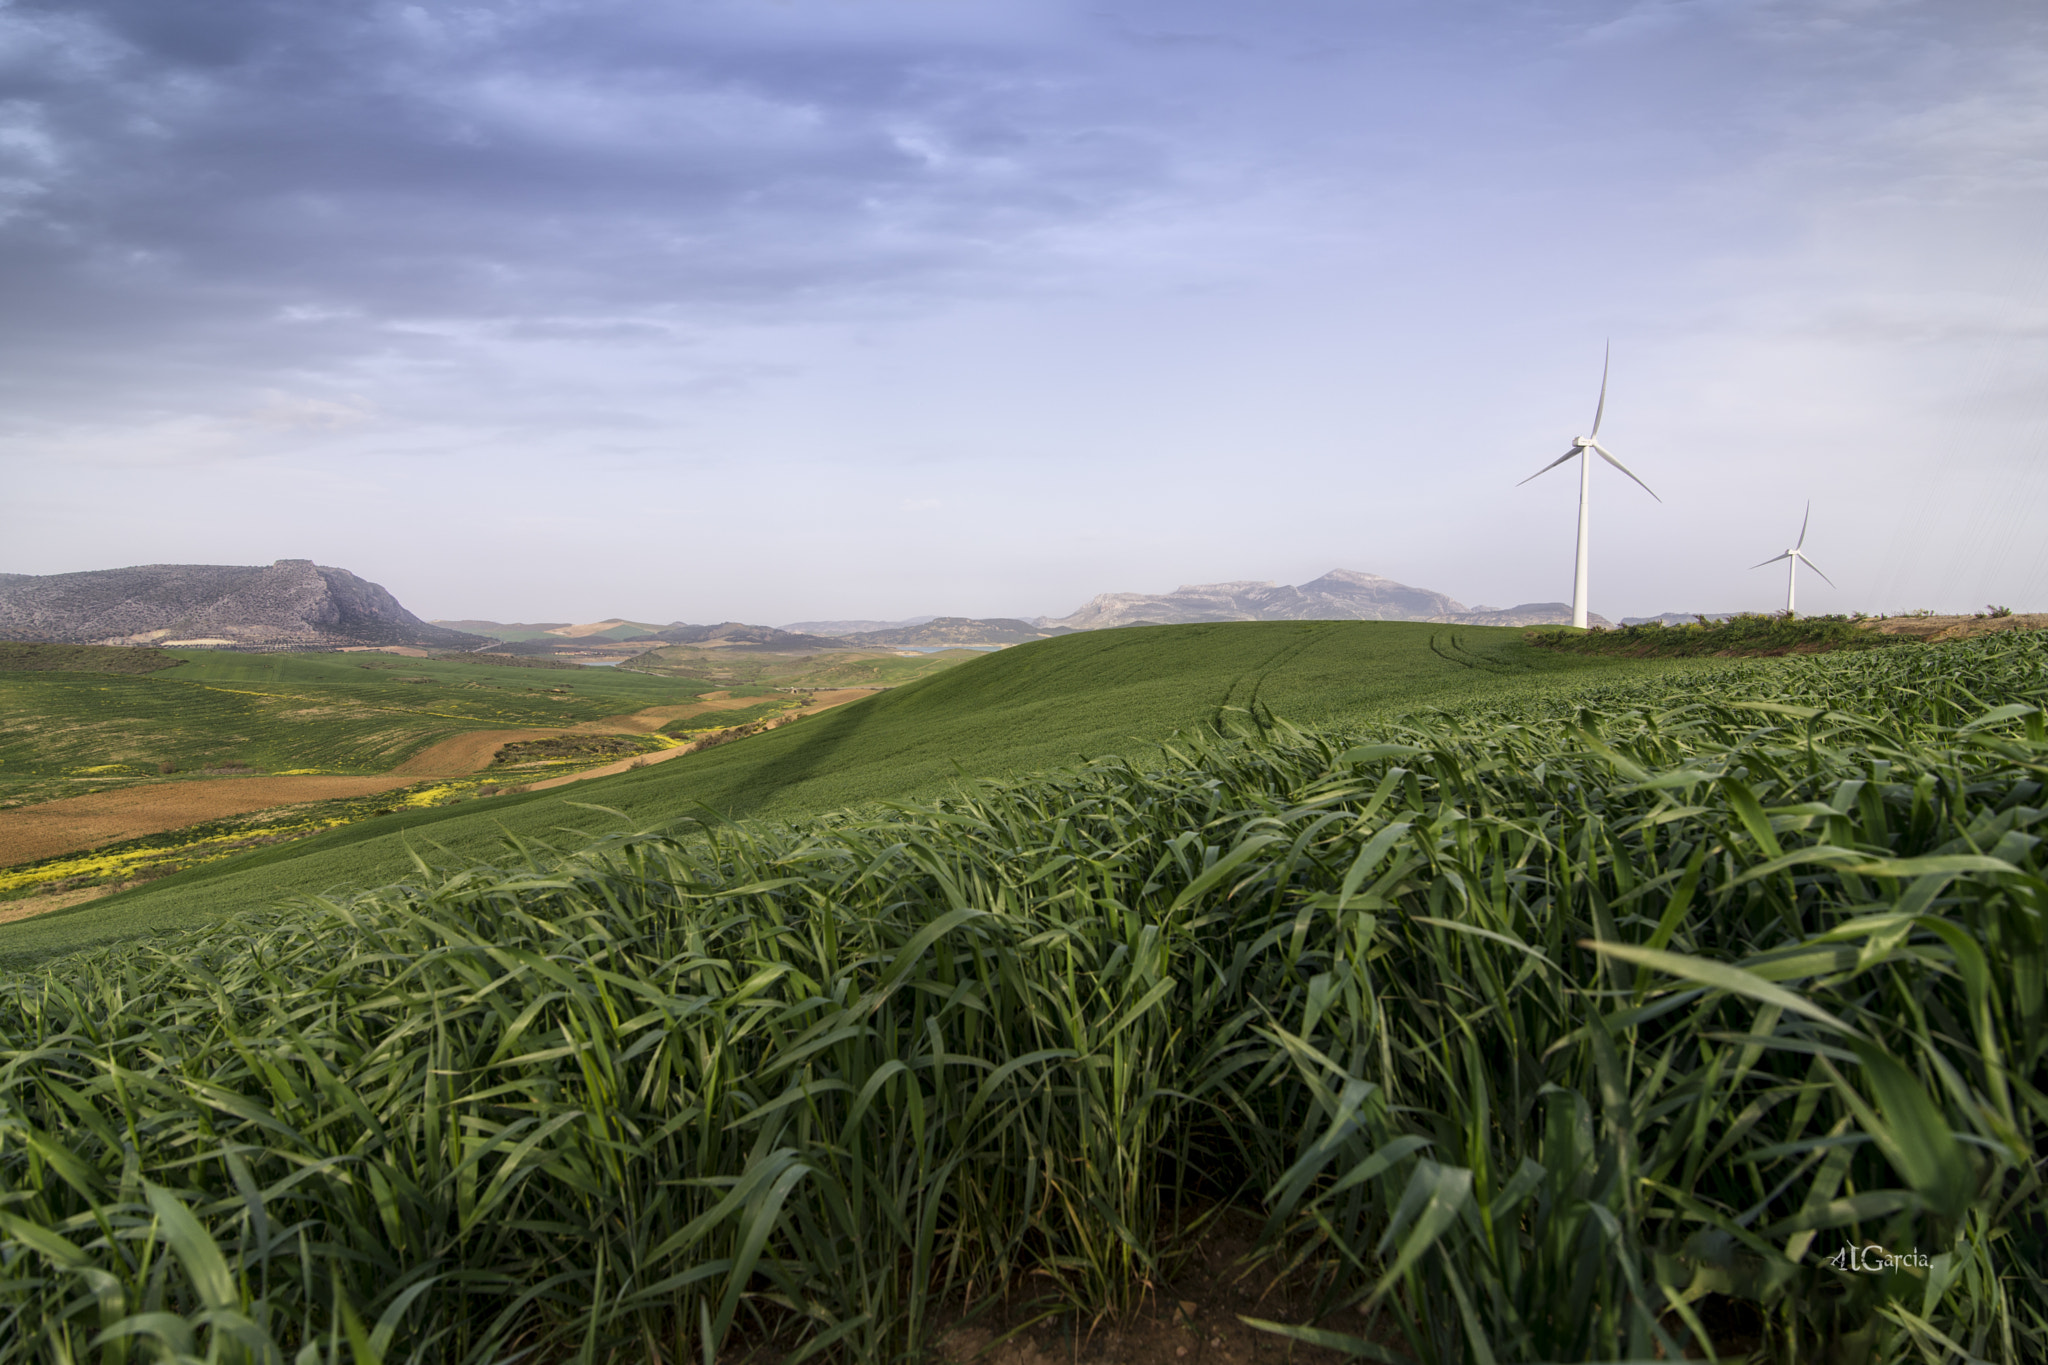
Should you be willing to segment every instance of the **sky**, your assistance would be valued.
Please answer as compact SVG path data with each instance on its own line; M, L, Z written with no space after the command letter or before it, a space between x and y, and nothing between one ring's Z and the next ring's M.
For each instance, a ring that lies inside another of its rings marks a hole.
M1602 465L1592 478L1591 609L1606 616L1782 607L1784 566L1748 567L1790 546L1811 503L1802 611L2048 609L2048 6L2011 0L482 0L453 5L254 0L0 0L0 571L41 574L149 563L263 563L290 556L353 569L429 619L688 621L1066 615L1096 593L1363 570L1488 606L1570 598L1578 488L1572 465L1518 487L1589 428L1609 344L1612 368L1601 438L1662 501Z

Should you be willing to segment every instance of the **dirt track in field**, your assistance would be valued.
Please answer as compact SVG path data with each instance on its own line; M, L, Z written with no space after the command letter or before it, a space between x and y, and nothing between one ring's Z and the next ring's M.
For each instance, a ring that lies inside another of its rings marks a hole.
M334 799L356 798L432 780L473 774L488 768L499 748L508 743L572 734L650 734L676 719L754 705L759 699L710 694L695 704L659 707L564 727L464 732L434 743L384 774L356 776L223 776L155 782L0 811L0 866L10 866L262 810ZM533 787L553 787L627 770L636 762L658 762L682 755L680 747L534 783ZM800 711L806 715L872 694L869 689L840 689L816 694Z
M682 757L694 750L680 747L622 760L586 771L529 783L528 790L548 789L591 778L611 775L632 769ZM793 709L789 715L809 715L871 694L871 688L850 688L818 692L802 707ZM653 708L637 714L644 717L667 711L680 713L670 719L708 713L720 709L736 709L751 705L758 699L722 699L709 706L695 707Z

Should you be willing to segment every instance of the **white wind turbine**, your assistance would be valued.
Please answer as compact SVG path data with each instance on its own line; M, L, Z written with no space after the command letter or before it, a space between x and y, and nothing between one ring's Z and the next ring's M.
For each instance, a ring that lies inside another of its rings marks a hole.
M1590 454L1595 452L1634 481L1661 504L1661 498L1596 440L1604 410L1611 346L1603 358L1603 375L1599 401L1591 434L1575 438L1572 448L1556 460L1520 483L1524 484L1575 457L1581 460L1577 550L1573 604L1573 626L1584 629L1588 624L1588 559L1590 468Z
M1781 560L1788 560L1788 577L1786 615L1793 616L1795 604L1796 570L1802 561L1832 587L1836 586L1803 552L1802 547L1810 519L1810 500L1807 505L1798 539L1794 546L1781 554L1751 567L1756 569Z

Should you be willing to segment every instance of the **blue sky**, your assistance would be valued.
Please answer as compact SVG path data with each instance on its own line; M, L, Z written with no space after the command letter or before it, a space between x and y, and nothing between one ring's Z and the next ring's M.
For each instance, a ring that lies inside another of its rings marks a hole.
M0 460L12 509L0 571L45 573L128 564L317 558L382 582L423 616L675 620L1066 614L1095 592L1362 569L1487 605L1569 598L1576 485L1568 469L1516 488L1588 427L1609 338L1614 371L1603 438L1664 500L1596 470L1591 606L1607 616L1776 606L1783 577L1747 566L1785 549L1813 500L1808 551L1839 587L1802 583L1804 609L2048 607L2048 21L2040 5L1949 0L1381 3L1370 0L737 0L320 5L306 0L16 0L0 4Z

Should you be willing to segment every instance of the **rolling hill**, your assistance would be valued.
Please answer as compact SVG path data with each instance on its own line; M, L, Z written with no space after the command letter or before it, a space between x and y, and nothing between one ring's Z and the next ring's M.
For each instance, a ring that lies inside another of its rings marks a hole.
M585 832L753 817L794 818L940 792L963 780L1043 771L1111 753L1141 754L1177 732L1242 719L1254 710L1305 723L1359 719L1638 670L1694 666L1572 657L1532 649L1515 630L1455 629L1413 623L1294 622L1205 624L1087 632L1015 646L775 731L674 762L582 785L569 793L535 792L370 820L306 840L180 873L140 889L0 928L0 958L45 953L219 917L297 895L350 891L418 876L415 854L440 867L511 858L505 839L579 841Z

